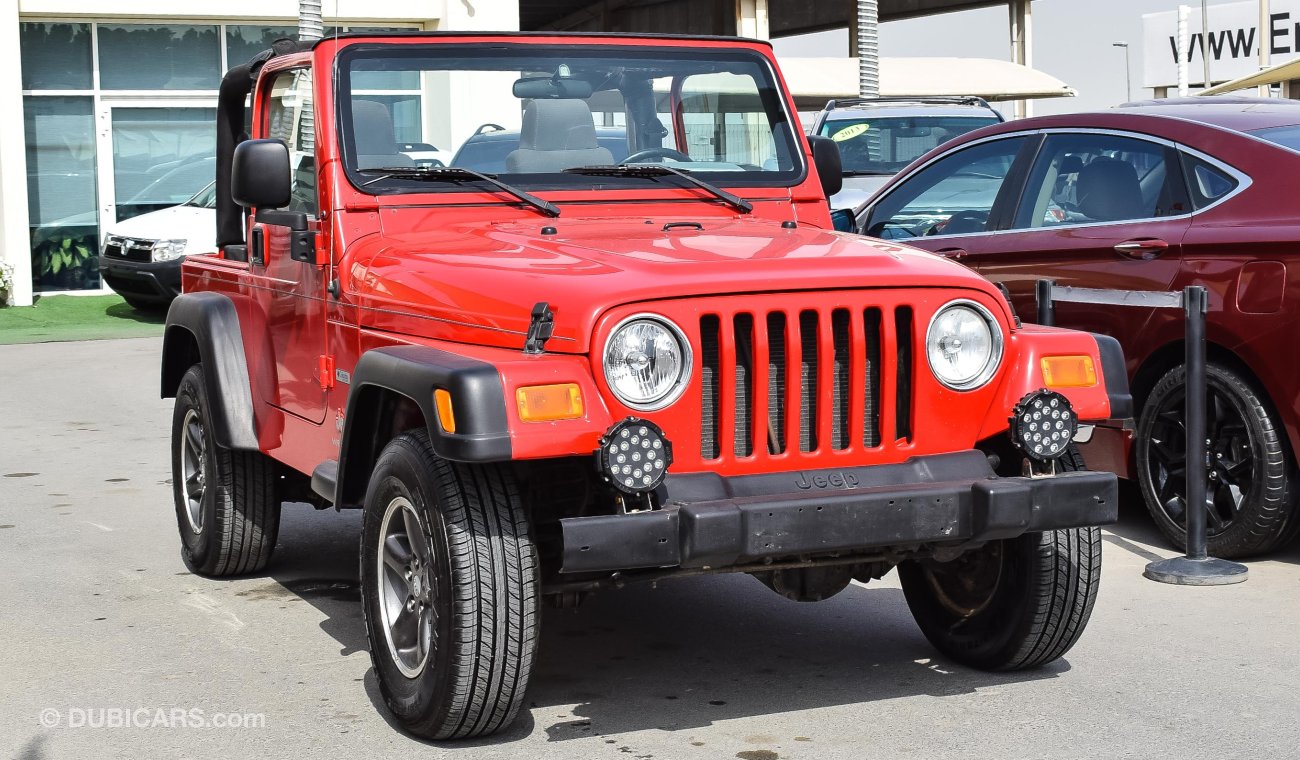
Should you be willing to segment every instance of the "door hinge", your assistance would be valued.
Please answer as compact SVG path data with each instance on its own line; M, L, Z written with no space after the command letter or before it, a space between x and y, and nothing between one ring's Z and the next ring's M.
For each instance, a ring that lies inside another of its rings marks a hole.
M320 355L318 358L318 367L319 379L322 389L326 391L332 389L335 383L335 358L331 355Z

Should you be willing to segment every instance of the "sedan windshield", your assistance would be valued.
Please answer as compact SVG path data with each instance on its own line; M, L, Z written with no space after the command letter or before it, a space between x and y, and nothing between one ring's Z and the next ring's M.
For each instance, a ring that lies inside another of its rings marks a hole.
M821 134L830 138L839 145L844 173L848 175L894 175L916 159L939 145L964 133L998 122L997 118L991 115L986 117L926 116L876 118L868 116L828 120L822 125Z
M339 102L345 164L355 185L370 193L483 191L485 185L462 174L391 170L436 165L403 148L420 142L446 147L447 167L491 176L518 188L663 187L663 181L645 172L567 171L620 164L665 166L700 177L715 186L794 185L805 171L787 107L766 58L751 51L587 45L502 44L498 45L356 44L342 54Z

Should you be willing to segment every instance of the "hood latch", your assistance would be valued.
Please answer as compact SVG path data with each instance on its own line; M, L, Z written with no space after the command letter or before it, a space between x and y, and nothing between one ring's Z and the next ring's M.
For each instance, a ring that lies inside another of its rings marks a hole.
M533 307L524 347L524 354L540 354L544 353L545 344L552 336L554 328L554 316L547 302L538 302Z

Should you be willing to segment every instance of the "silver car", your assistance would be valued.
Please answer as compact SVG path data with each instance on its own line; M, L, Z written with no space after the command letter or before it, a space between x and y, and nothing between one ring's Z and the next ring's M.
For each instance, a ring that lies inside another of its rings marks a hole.
M918 157L941 144L966 132L1003 121L1002 115L981 98L970 96L956 97L886 97L831 100L817 116L810 130L810 134L828 137L839 145L844 175L843 189L829 200L832 209L855 209L891 178Z

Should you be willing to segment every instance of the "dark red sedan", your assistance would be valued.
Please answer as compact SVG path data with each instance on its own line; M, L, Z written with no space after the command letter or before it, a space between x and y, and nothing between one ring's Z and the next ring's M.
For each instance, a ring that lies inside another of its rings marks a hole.
M1198 283L1208 287L1210 485L1206 505L1211 553L1228 558L1265 553L1290 540L1300 523L1295 504L1300 485L1295 454L1300 445L1300 221L1295 190L1300 171L1300 102L1249 98L1188 98L1138 103L1111 111L1024 119L982 129L940 146L908 167L856 212L859 229L870 236L901 241L953 257L1008 288L1020 316L1033 321L1035 282L1041 278L1080 287L1167 291ZM1058 304L1057 324L1115 336L1124 346L1137 413L1136 434L1099 426L1084 452L1090 466L1135 477L1157 525L1180 546L1185 523L1182 359L1182 314L1176 310Z

